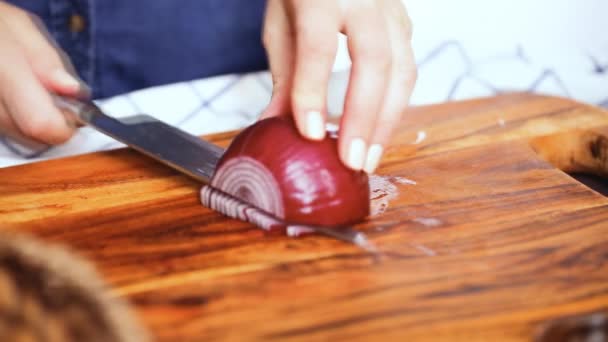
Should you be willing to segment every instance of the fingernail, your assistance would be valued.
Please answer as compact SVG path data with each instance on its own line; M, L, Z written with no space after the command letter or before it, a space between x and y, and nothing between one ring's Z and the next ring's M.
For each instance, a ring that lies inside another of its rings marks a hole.
M383 151L382 145L378 144L374 144L370 146L370 147L367 153L367 158L365 164L364 171L369 174L371 174L375 171L379 164Z
M66 71L62 69L58 69L54 72L53 77L53 79L60 84L65 87L74 89L75 90L79 89L81 85L79 81L73 76Z
M360 138L353 138L350 144L348 155L348 166L355 170L360 170L363 168L366 158L365 159L366 148L366 144L364 140Z
M325 136L325 130L323 117L321 113L317 111L309 111L306 115L306 135L309 139L318 140L322 140Z

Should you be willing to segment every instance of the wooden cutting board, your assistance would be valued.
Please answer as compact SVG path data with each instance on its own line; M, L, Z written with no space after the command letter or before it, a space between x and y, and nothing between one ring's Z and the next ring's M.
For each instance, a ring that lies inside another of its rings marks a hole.
M320 235L295 239L265 234L251 225L226 218L199 205L197 183L128 149L118 150L0 169L0 220L8 228L31 232L45 239L67 243L95 262L119 295L129 298L160 341L215 340L374 340L467 341L530 340L546 321L563 316L593 312L608 307L608 199L541 159L530 146L532 139L542 154L546 144L561 147L561 138L545 141L531 138L578 129L608 133L608 112L564 99L518 94L411 109L399 127L395 141L378 173L390 181L401 177L416 182L392 182L399 195L389 202L386 212L359 226L381 250L378 256ZM607 146L601 135L575 147L605 163L608 158ZM234 133L209 136L213 142L226 146Z

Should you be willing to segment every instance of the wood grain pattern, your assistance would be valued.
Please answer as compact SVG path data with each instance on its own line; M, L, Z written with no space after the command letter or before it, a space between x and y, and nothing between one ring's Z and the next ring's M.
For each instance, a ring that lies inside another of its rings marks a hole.
M31 232L48 240L66 242L94 261L119 295L129 297L160 341L235 340L326 340L515 341L530 340L545 321L562 316L592 312L608 307L608 200L543 160L530 146L531 139L578 130L608 131L608 112L564 99L515 94L493 98L416 108L407 113L378 174L405 177L418 184L396 184L400 193L384 214L359 225L382 250L378 256L318 235L295 239L265 233L245 223L228 219L198 205L199 184L128 149L98 153L0 170L0 219L9 228ZM226 147L233 133L210 136L210 140ZM417 145L412 145L421 130L428 137Z

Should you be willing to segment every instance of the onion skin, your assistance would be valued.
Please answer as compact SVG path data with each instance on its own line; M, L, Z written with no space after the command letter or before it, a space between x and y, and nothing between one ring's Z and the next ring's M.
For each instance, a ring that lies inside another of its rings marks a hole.
M291 118L269 118L258 122L241 132L233 141L219 162L210 185L273 216L289 225L307 225L335 227L353 224L361 221L370 213L368 175L361 171L354 171L344 166L338 156L336 139L328 136L323 141L311 141L301 137ZM221 206L203 203L229 216Z

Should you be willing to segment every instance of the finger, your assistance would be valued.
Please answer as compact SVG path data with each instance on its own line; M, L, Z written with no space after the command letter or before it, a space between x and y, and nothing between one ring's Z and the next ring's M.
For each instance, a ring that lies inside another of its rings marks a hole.
M375 6L373 2L361 1L359 6L353 7L347 18L345 26L345 31L348 37L348 46L352 61L352 70L345 101L345 109L341 124L341 131L339 139L339 148L342 161L349 167L355 170L362 170L366 162L369 144L375 125L376 118L379 114L382 105L391 67L392 56L383 15Z
M0 2L0 19L5 23L12 34L14 39L22 50L35 75L39 78L43 85L52 91L66 95L80 95L89 91L81 80L77 77L73 67L67 56L63 53L47 31L41 21L35 16L13 6Z
M306 1L294 1L294 13L298 13L294 19L296 42L296 53L293 86L291 94L293 111L298 128L302 135L312 140L322 140L325 136L325 123L328 85L337 50L337 43L341 22L341 16L335 2L320 0L308 0Z
M5 33L0 35L0 51L3 51L3 62L11 68L1 68L0 73L0 100L3 104L4 111L9 115L14 124L4 128L18 130L12 135L20 135L26 138L48 144L58 144L67 140L73 134L73 128L68 125L64 117L54 105L47 91L34 74L30 66L25 59L16 42L6 35L6 30L0 21L0 31Z
M38 151L48 147L48 144L44 144L35 140L24 137L20 132L19 128L15 124L14 120L12 119L8 110L2 101L0 101L0 136L5 136L16 142L20 145L30 149L33 151Z
M416 79L416 67L413 52L411 46L411 24L405 9L399 0L391 0L384 13L386 18L387 28L393 59L391 67L390 77L383 104L373 132L364 168L367 173L373 173L378 165L385 147L389 142L394 129L398 124L404 111L407 107Z
M273 83L272 97L268 106L262 115L262 118L290 114L290 91L293 75L294 51L295 44L293 38L291 28L289 24L284 0L270 0L267 5L266 14L263 32L263 41L268 57Z

